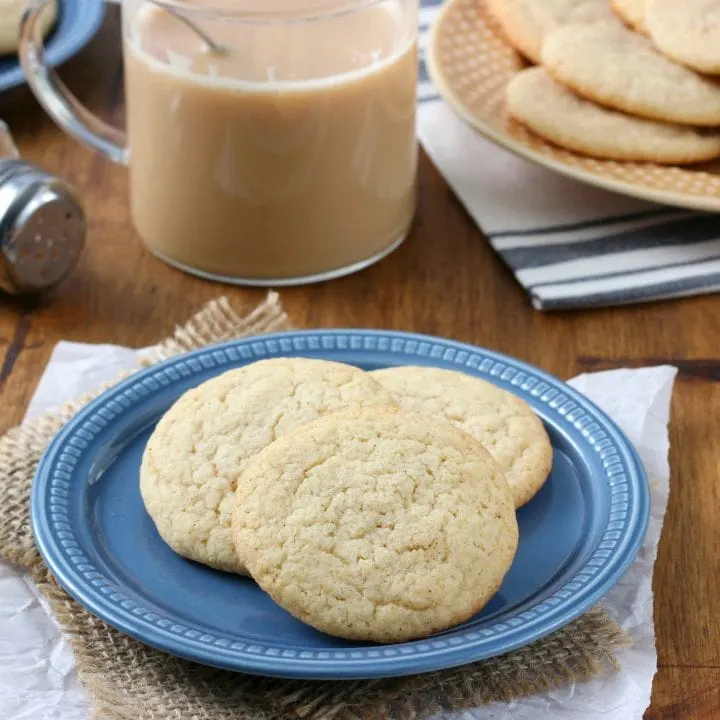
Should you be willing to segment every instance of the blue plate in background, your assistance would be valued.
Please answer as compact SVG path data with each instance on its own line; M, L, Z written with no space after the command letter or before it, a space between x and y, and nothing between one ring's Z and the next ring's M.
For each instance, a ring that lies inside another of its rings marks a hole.
M196 662L250 673L299 678L365 678L418 673L475 661L525 645L570 622L595 604L622 576L642 543L649 517L648 483L637 454L617 426L592 403L560 381L531 366L490 351L439 338L386 331L335 331L283 333L236 341L200 350L142 371L109 390L78 413L55 438L42 459L33 486L31 504L33 531L42 556L61 585L94 615L147 644ZM157 420L182 393L217 374L259 359L280 356L306 356L350 363L366 369L418 363L459 370L490 381L528 401L546 424L555 452L550 478L533 500L519 511L520 543L516 558L498 593L481 613L462 625L422 640L385 646L356 643L324 635L288 615L249 579L215 571L177 556L161 539L143 506L137 483L142 451Z
M98 30L104 16L104 0L58 0L59 4L58 18L54 29L45 42L46 61L52 68L64 62L85 46ZM16 55L0 56L0 92L25 83L24 73Z

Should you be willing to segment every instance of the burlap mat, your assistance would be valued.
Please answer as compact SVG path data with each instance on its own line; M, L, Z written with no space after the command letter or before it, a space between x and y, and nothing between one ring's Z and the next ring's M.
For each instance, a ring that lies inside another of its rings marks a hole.
M328 720L359 718L422 718L446 710L459 710L533 693L617 670L615 651L630 640L604 612L597 608L563 629L527 648L465 667L396 680L332 682L293 681L261 678L207 668L163 654L118 632L84 610L57 585L34 547L29 520L29 490L40 456L51 438L91 396L87 396L12 430L0 440L0 557L25 568L45 596L65 634L71 639L80 676L92 699L93 718L137 720ZM214 342L291 327L276 295L272 295L245 318L236 315L224 299L210 304L151 351L150 363Z

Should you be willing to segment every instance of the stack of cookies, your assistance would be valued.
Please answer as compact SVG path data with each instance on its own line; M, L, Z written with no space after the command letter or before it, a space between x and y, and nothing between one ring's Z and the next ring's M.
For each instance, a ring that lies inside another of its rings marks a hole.
M513 560L519 540L515 509L532 498L548 477L553 453L541 421L524 401L481 380L459 372L422 367L399 367L367 373L350 365L303 358L280 358L256 362L212 379L184 394L159 421L146 447L139 476L142 499L162 538L180 555L218 569L251 576L281 607L320 631L355 640L394 643L425 636L464 621L483 608L498 589Z
M512 45L535 65L515 75L506 88L506 103L509 115L543 138L568 149L599 158L667 164L690 164L720 157L720 79L712 76L720 73L720 10L715 0L486 0L488 7Z

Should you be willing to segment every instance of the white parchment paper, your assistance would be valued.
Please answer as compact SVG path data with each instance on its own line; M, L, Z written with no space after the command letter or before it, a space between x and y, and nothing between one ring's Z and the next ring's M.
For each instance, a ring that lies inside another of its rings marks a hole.
M652 613L652 572L669 493L668 438L667 426L675 368L665 367L609 371L578 376L569 383L603 408L629 436L639 452L651 480L652 514L647 538L636 562L603 603L632 637L635 645L621 653L622 672L533 697L452 714L451 718L481 720L632 720L641 718L650 701L651 686L657 663ZM89 702L76 676L72 654L45 605L32 586L16 569L0 563L0 717L4 720L89 720ZM142 351L108 345L92 345L62 342L56 347L29 406L26 419L62 404L117 376L120 371L138 367Z

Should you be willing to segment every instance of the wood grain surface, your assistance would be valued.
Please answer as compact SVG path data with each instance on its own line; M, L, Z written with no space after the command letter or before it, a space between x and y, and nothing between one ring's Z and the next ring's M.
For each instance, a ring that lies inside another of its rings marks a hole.
M483 345L522 358L565 379L582 371L673 362L681 371L674 398L671 431L672 491L654 581L659 667L648 720L703 719L720 717L720 437L720 301L711 296L616 309L554 313L538 313L429 161L423 155L420 170L420 209L408 242L383 262L357 275L328 283L282 291L283 303L297 327L379 327L431 333ZM0 116L8 122L24 156L67 178L81 192L89 219L89 239L83 257L72 277L44 299L26 301L0 296L0 431L18 423L53 347L60 339L142 346L163 337L207 301L225 293L235 305L258 303L264 291L230 288L190 277L166 266L143 249L127 218L127 173L69 139L46 118L26 88L0 95ZM62 78L90 109L120 125L123 121L122 73L117 12L111 9L102 30L91 45L62 69Z

